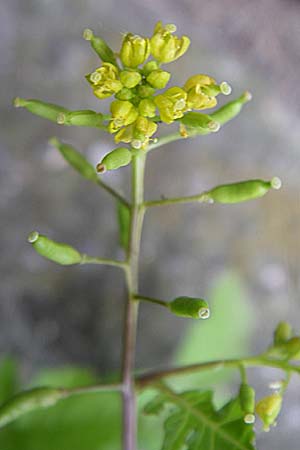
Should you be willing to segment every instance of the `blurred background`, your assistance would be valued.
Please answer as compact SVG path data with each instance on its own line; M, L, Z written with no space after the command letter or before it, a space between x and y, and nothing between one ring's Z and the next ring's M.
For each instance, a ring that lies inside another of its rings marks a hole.
M300 131L297 118L299 111L300 2L296 0L217 1L176 0L126 1L104 0L2 0L0 19L1 134L0 173L1 244L0 327L0 350L2 358L8 356L1 371L9 386L37 384L83 384L120 370L121 340L125 288L122 274L118 269L101 267L59 267L35 254L26 241L27 234L35 229L58 241L66 242L91 255L123 258L118 242L114 203L108 194L78 177L47 142L54 134L83 151L93 164L115 145L110 137L95 129L61 127L11 106L14 96L42 99L74 109L106 110L108 104L93 96L84 76L99 65L98 59L81 36L86 26L107 40L111 47L119 49L123 32L150 35L157 20L178 25L178 35L187 34L193 42L186 56L169 65L173 84L182 85L191 74L206 73L221 81L226 80L233 86L232 99L247 89L253 93L253 99L238 117L215 134L168 145L149 155L146 174L146 199L195 194L218 184L250 178L269 179L276 174L283 180L283 188L257 201L231 206L190 205L152 209L146 215L141 254L140 290L145 295L166 299L184 295L205 297L212 303L212 319L203 324L177 319L153 305L142 305L139 326L137 364L139 368L162 367L214 358L247 355L262 351L271 342L272 332L279 320L288 320L300 332L300 278L299 145ZM34 415L0 432L1 450L86 450L117 449L119 424L114 418L120 406L114 396L100 400L82 399L77 414L74 403L66 403L54 414L49 411L38 417ZM293 377L277 428L270 434L258 432L258 445L262 450L298 449L300 418L300 381ZM190 385L218 387L220 400L238 388L234 374L227 373L216 378L193 378ZM248 373L260 396L268 394L268 383L283 375L269 369L253 369ZM159 432L153 441L153 427L158 424L150 420L141 423L141 450L159 448ZM129 170L125 168L105 176L105 180L128 195ZM105 412L99 412L99 400L105 402ZM99 431L99 413L103 425ZM173 386L183 386L183 379Z

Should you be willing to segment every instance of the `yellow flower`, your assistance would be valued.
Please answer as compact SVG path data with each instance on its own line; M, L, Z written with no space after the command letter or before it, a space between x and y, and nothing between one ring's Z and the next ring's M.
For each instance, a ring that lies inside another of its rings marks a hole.
M160 116L162 121L166 123L172 123L174 120L182 117L187 109L187 94L184 90L179 87L172 87L164 92L164 93L159 95L154 98L154 101L159 110Z
M226 82L222 82L219 86L216 82L212 77L204 74L199 74L191 77L187 80L184 86L184 89L188 94L187 102L190 109L197 109L197 110L215 107L217 103L216 97L220 93L227 95L231 93L231 88Z
M282 396L278 393L273 393L272 395L262 398L257 404L255 410L261 419L264 425L264 430L269 431L271 425L275 425L276 418L277 418L280 412L282 404Z
M150 43L148 38L145 38L138 35L134 35L131 33L127 33L124 37L122 44L120 55L121 60L125 67L135 68L139 65L144 63L148 58L150 54Z
M168 24L163 27L162 22L158 22L155 27L153 36L150 38L151 52L155 59L162 63L168 63L174 61L184 54L187 50L190 44L190 40L187 36L183 36L180 38L171 34L176 31L176 26L172 24Z
M147 146L152 135L156 132L157 128L157 124L150 120L145 117L139 116L136 121L132 124L128 126L121 128L115 136L115 142L120 142L131 143L132 147L138 149L145 149Z
M90 84L92 85L94 94L101 99L107 98L121 90L123 86L121 82L118 78L118 69L113 64L109 63L103 63L103 65L90 74L89 73L86 77Z
M112 119L109 125L109 132L112 133L118 131L121 127L129 125L136 120L138 116L138 112L132 103L128 101L115 100L111 103L110 108L112 115Z

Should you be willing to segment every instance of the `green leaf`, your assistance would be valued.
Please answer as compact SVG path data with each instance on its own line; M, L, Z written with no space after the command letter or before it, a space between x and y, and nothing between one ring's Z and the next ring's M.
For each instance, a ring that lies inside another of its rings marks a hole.
M57 138L53 137L49 142L55 147L57 148L65 160L79 173L85 178L91 181L96 182L98 181L98 177L96 173L95 168L87 161L85 157L72 146L59 141Z
M163 403L171 403L173 406L164 424L165 435L162 446L162 450L183 450L187 448L191 450L254 450L253 442L254 438L253 426L243 422L243 414L241 410L237 399L232 400L220 410L216 410L213 403L211 391L188 391L178 394L165 386L161 386L162 396ZM154 408L153 412L156 413L156 408ZM159 403L158 398L155 403Z
M131 218L130 208L123 203L119 201L117 203L117 215L119 227L119 238L120 244L125 251L127 250L129 243L130 224Z

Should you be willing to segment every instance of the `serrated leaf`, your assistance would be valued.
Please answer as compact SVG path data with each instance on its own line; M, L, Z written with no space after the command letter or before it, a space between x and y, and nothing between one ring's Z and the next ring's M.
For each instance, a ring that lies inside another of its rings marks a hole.
M254 450L253 442L254 438L253 425L245 424L243 420L243 414L238 403L238 399L233 399L220 410L216 410L213 403L211 391L188 391L178 394L165 386L160 387L162 394L161 398L164 403L171 403L173 406L164 424L165 433L162 450L183 450L187 448L191 450ZM157 409L161 411L161 407Z
M117 214L119 229L119 238L120 244L125 251L127 250L129 244L129 240L130 226L131 216L129 207L122 203L123 202L118 201L117 204Z
M98 179L95 169L86 159L83 155L70 145L60 142L57 138L53 138L49 141L53 146L57 148L65 160L79 173L85 178L96 183Z

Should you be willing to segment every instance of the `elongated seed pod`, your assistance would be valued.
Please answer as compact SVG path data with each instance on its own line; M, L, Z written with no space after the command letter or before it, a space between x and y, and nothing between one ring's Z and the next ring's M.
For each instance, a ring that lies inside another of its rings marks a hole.
M209 318L210 314L210 310L208 305L206 301L202 299L189 297L178 297L168 304L170 311L176 315L183 317L193 318L198 319L205 319Z
M122 147L120 147L115 149L111 152L107 154L97 166L96 169L98 173L103 173L107 171L114 170L115 170L123 166L129 165L132 159L132 153L128 148Z
M241 111L244 104L250 101L252 97L250 93L247 90L243 95L236 99L226 104L222 107L216 111L210 114L211 118L216 121L222 125L226 123L238 115Z
M77 250L72 247L68 245L63 243L59 243L52 240L43 235L40 234L36 231L34 231L28 235L28 242L32 244L37 253L46 258L52 261L62 265L69 265L78 264L82 261L82 256Z
M244 419L245 423L254 423L255 419L255 392L254 388L249 385L245 383L242 383L240 387L239 396L241 408L243 412L244 413L245 413Z
M112 50L103 39L93 34L92 30L88 29L84 29L83 36L85 40L90 41L90 43L93 49L101 59L104 62L108 62L118 67L117 62L114 53Z
M207 134L213 132L217 132L220 128L220 124L209 115L196 112L187 112L183 117L178 120L189 129L195 130L201 134Z
M65 114L69 111L61 106L55 104L49 103L34 99L24 99L17 97L14 101L14 105L17 107L23 107L32 113L39 116L49 120L57 123L57 119L60 114Z
M117 214L119 229L119 238L120 244L125 251L127 250L129 242L129 235L131 216L131 212L129 207L123 203L119 201L117 203Z
M56 120L58 124L72 126L95 127L100 129L103 125L103 114L95 112L91 110L77 110L79 111L60 112L57 116Z
M65 391L62 389L58 389L41 387L30 390L17 395L8 401L0 407L0 428L1 428L13 421L17 419L23 415L41 408L45 408L50 407L54 405L60 400L65 397Z
M66 161L78 172L85 178L94 182L97 182L98 178L97 174L94 167L87 161L83 155L70 145L60 142L57 138L53 137L55 138L50 139L49 143L58 149L61 154Z
M208 202L212 203L215 202L227 204L231 204L238 203L261 197L265 195L271 188L275 189L279 189L281 186L281 182L279 178L275 177L270 181L265 181L257 179L228 184L220 185L207 192L203 193L203 199Z

